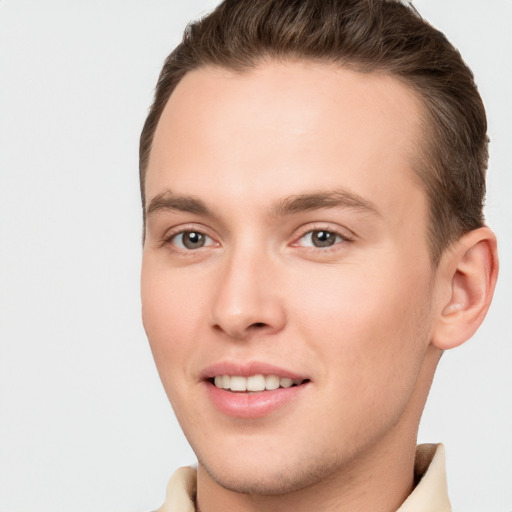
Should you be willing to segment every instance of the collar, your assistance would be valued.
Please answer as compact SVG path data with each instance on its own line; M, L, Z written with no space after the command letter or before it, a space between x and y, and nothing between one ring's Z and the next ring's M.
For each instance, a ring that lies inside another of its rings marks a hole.
M442 444L425 444L417 446L415 465L415 473L417 484L414 490L402 505L397 512L450 512L451 508L447 491L444 448ZM196 469L191 467L184 467L177 470L172 476L167 486L166 501L157 512L196 512L194 503L196 492Z
M417 447L415 463L415 478L418 483L413 491L402 505L397 512L450 512L451 508L448 496L445 463L445 452L443 444L422 444Z

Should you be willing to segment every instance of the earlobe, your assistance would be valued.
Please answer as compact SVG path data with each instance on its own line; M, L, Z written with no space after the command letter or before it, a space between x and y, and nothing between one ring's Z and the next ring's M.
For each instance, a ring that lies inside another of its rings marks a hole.
M439 271L440 276L438 284L441 288L439 309L440 313L436 322L432 338L432 344L443 351L460 345L469 339L475 332L482 322L489 308L494 291L498 272L498 263L496 237L488 227L483 227L472 231L463 236L452 249L446 252L440 264Z

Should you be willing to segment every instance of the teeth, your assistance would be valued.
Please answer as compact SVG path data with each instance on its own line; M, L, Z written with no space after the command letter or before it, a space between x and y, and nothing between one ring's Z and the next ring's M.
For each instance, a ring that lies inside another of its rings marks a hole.
M280 377L276 375L255 375L247 377L239 376L222 375L222 376L214 376L214 385L218 388L240 392L255 392L267 390L274 390L280 387L284 388L288 388L294 385L300 385L304 381L301 379L293 379L285 377Z
M247 378L247 390L255 392L256 391L262 391L266 389L266 378L262 375L254 375L256 376L251 376Z
M265 382L266 386L265 386L267 390L273 390L278 389L280 384L280 378L274 375L270 375L265 377Z
M230 389L233 391L246 391L247 389L247 379L241 376L232 376L231 379L230 385Z
M292 386L294 382L293 381L292 379L288 378L281 378L280 381L280 386L284 388L287 388ZM297 384L299 384L303 381L298 380L300 381L297 381Z

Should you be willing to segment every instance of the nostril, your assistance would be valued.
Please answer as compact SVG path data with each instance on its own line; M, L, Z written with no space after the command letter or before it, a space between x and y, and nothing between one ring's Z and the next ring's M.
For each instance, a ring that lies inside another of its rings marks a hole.
M251 324L251 326L249 327L253 328L258 329L266 327L267 324L266 324L262 322L258 322Z

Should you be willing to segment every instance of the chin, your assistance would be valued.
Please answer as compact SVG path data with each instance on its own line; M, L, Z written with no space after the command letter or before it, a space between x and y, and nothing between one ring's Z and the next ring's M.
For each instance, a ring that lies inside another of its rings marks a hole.
M273 460L272 455L267 458L260 456L258 461L237 460L226 456L221 462L216 461L212 464L203 458L199 458L199 463L212 480L225 489L238 493L274 496L287 494L299 491L316 483L324 480L338 469L338 465L327 456L320 457L318 464L309 457L302 461L295 451L295 457L290 457L286 460Z

